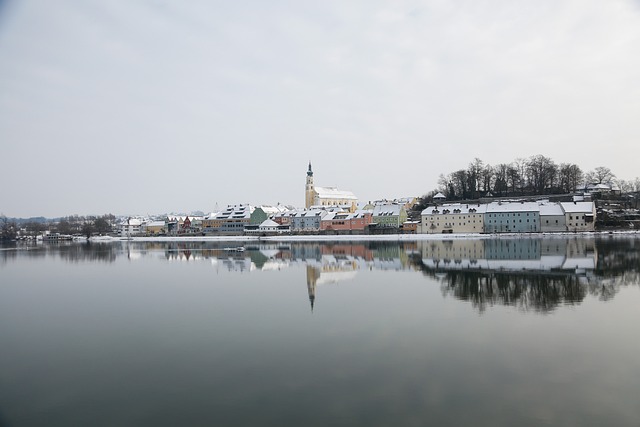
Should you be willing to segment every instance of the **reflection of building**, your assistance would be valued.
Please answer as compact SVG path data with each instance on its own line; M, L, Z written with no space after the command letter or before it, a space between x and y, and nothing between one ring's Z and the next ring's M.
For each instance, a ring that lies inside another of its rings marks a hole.
M417 242L423 259L427 259L442 260L447 259L451 260L456 259L466 259L475 260L485 258L484 249L485 251L485 243L481 240L450 240Z
M582 271L595 269L595 251L589 248L589 241L579 240L552 239L548 240L536 239L487 239L485 240L464 240L424 242L419 242L422 264L427 268L435 270L487 270L523 272L530 271Z
M317 281L320 275L320 271L316 268L309 265L306 266L307 284L308 294L312 312L314 307L314 306Z
M351 280L356 276L359 265L357 261L350 257L343 256L323 255L319 261L313 260L306 265L307 281L308 294L311 305L313 311L317 286L327 284L335 284L342 281Z

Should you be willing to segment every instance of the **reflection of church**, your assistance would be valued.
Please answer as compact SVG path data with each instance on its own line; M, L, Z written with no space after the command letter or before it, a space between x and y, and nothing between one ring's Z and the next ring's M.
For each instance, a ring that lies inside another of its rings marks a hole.
M306 180L305 195L305 208L308 209L312 207L328 207L337 206L346 208L351 212L355 212L357 208L358 200L356 196L352 192L341 190L335 187L318 187L314 186L313 177L313 172L311 167L311 163L309 163Z
M355 259L335 257L330 255L323 255L319 261L309 261L306 266L307 288L312 311L313 311L317 286L325 284L334 284L343 281L351 280L355 277L360 266Z

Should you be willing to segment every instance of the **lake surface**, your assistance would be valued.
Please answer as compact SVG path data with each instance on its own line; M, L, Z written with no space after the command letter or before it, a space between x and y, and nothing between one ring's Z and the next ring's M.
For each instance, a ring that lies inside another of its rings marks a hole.
M0 426L391 426L540 426L640 426L640 240L636 238L521 239L390 242L244 244L245 252L225 250L229 243L123 243L3 247L0 251Z

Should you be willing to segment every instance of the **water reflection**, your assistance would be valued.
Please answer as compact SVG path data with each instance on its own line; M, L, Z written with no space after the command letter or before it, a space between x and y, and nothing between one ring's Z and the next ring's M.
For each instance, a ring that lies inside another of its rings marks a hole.
M257 271L278 271L292 267L306 268L306 283L310 307L314 309L319 286L352 280L362 270L414 270L439 283L443 295L469 302L481 312L495 304L513 306L525 311L548 313L562 305L580 304L588 294L605 301L614 297L622 286L640 283L640 240L632 238L549 238L517 238L513 239L435 240L411 242L353 242L337 243L277 242L229 246L229 242L124 242L100 244L66 244L4 247L0 255L3 264L22 257L35 258L58 257L69 262L113 262L120 256L133 262L150 257L164 259L169 262L210 262L217 272L246 273Z
M639 247L637 239L525 239L479 240L454 240L424 243L412 259L414 264L424 275L440 282L443 295L469 301L481 312L494 304L511 305L525 311L549 312L561 305L580 304L588 294L596 296L601 300L608 300L618 292L620 286L640 283Z

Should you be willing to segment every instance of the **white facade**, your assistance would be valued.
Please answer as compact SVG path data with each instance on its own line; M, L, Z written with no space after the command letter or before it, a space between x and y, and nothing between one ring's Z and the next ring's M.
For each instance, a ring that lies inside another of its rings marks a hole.
M543 202L539 203L540 215L540 232L563 232L567 230L564 211L561 205L557 203Z
M484 230L484 215L486 211L487 205L477 204L472 205L466 204L448 204L440 206L430 207L423 210L421 216L421 223L418 232L425 234L456 233L482 233Z
M594 231L595 227L596 211L594 202L562 202L561 205L565 215L566 226L568 231L576 232L581 231Z

